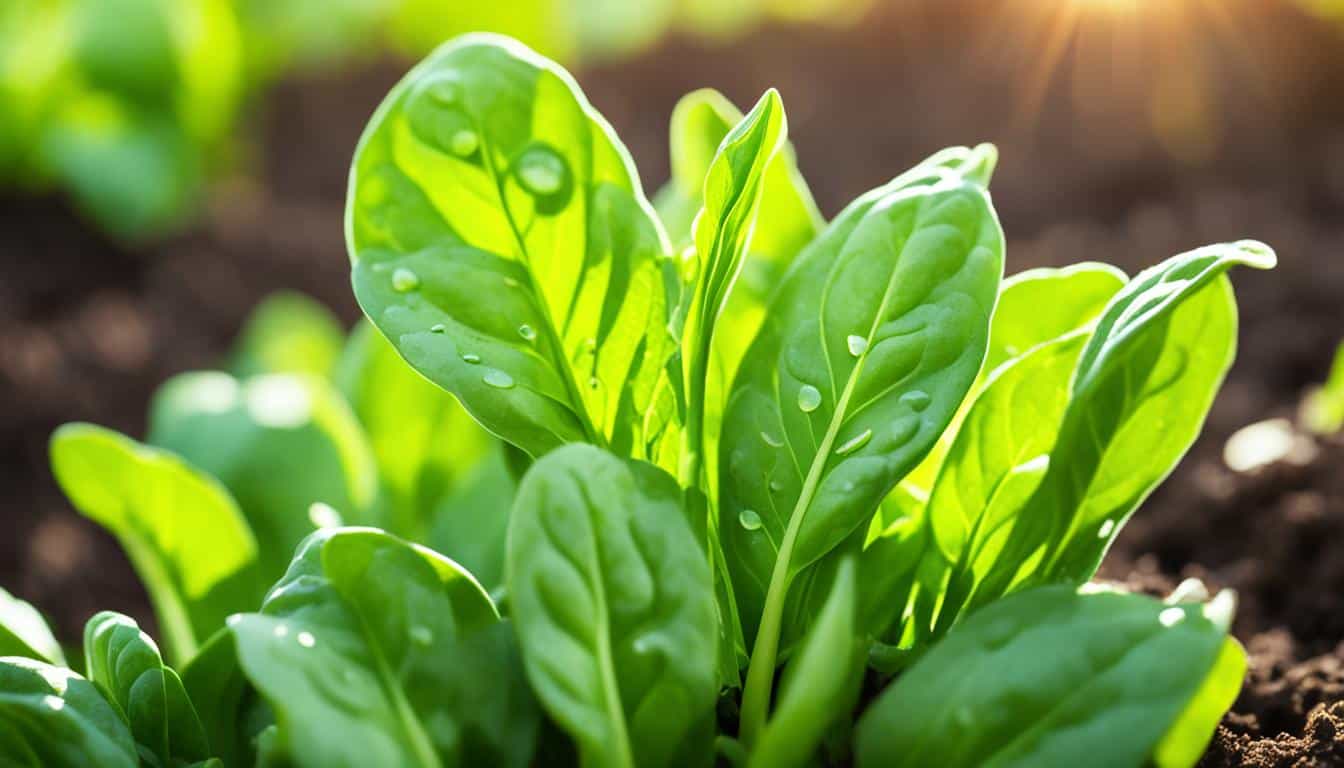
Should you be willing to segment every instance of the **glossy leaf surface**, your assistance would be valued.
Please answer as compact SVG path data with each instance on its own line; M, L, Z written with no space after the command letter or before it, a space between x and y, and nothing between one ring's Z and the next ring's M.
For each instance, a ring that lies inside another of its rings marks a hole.
M475 581L450 559L373 529L340 528L316 532L302 544L288 573L270 592L260 614L246 614L230 622L242 669L273 707L288 759L298 766L371 766L526 765L530 759L537 720L507 628L498 622L493 605Z
M12 595L0 587L0 656L18 656L55 664L64 664L65 660L62 649L41 614L30 604Z
M128 617L112 612L102 612L90 619L85 628L85 667L89 680L102 687L129 724L132 735L142 750L154 756L159 766L191 764L209 759L211 755L205 731L176 672L164 664L156 644Z
M1028 765L1050 768L1082 765L1125 768L1143 764L1215 667L1224 643L1225 629L1205 616L1200 605L1170 606L1146 597L1115 593L1079 594L1070 586L1037 588L1005 598L968 618L886 690L860 719L855 749L859 766L987 766Z
M25 658L0 657L0 763L23 768L84 768L95 765L101 768L136 768L140 765L134 741L122 717L93 684L72 671Z
M232 613L254 604L264 588L256 575L257 543L241 512L223 485L173 454L140 444L111 430L87 424L69 424L59 429L50 441L53 473L75 508L117 536L150 595L170 657L180 663L192 657L197 646Z
M673 352L661 263L667 252L666 240L644 197L629 155L565 71L515 42L489 35L468 35L440 48L398 84L380 107L361 140L352 171L347 213L347 237L356 295L365 312L408 361L427 378L452 392L485 427L535 457L566 442L587 441L638 457L655 458L670 423L665 411L652 418L668 359Z
M709 756L710 740L695 738L698 726L712 714L717 686L718 629L708 560L681 511L680 492L672 478L648 465L623 461L591 446L566 446L537 462L524 478L511 516L507 588L531 684L552 717L575 739L587 766L664 766Z

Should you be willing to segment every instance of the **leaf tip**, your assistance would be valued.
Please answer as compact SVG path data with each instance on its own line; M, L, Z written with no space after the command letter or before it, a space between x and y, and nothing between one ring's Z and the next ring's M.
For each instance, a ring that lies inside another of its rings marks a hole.
M989 185L998 162L999 154L997 146L991 143L981 143L973 149L963 165L963 177L987 188Z
M1259 269L1272 269L1276 267L1278 259L1275 250L1263 242L1253 240L1244 240L1234 243L1232 247L1241 255L1242 262L1247 266Z

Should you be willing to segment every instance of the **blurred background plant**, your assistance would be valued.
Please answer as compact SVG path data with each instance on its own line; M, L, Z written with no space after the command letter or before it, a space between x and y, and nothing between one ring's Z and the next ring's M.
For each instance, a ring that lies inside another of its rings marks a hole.
M289 72L331 69L388 54L414 59L453 36L476 29L510 34L549 56L568 62L596 61L634 54L674 28L725 40L765 18L829 22L855 19L868 0L742 0L511 0L505 3L464 0L9 0L0 11L0 185L32 191L62 189L84 214L113 235L134 241L180 227L199 207L208 184L248 154L238 126L246 105Z

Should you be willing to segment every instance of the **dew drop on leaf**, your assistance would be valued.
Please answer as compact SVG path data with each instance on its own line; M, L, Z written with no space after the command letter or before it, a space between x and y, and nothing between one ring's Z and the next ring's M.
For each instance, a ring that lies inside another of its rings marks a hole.
M454 80L444 79L430 85L427 90L429 96L439 103L445 105L451 105L458 99L459 93L459 89L458 85Z
M1098 538L1105 539L1112 533L1115 527L1115 521L1107 519L1100 527L1098 531Z
M759 530L762 526L762 521L758 513L749 509L744 509L739 514L739 523L745 530L752 531Z
M915 411L922 411L930 404L931 398L929 394L920 390L913 390L903 394L899 401L906 404Z
M462 129L455 132L451 137L449 147L453 154L463 157L468 157L475 153L479 145L479 138L475 132L469 129Z
M434 325L430 328L431 333L438 334L444 334L447 329L445 324L440 323Z
M397 268L393 273L391 279L392 286L394 290L400 293L405 293L417 289L420 284L420 280L417 274L411 270L406 268Z
M865 429L863 432L852 438L836 448L835 453L842 456L854 452L866 444L872 437L872 429Z
M412 642L421 646L428 646L433 643L434 637L432 630L426 626L420 625L411 626L409 633Z
M763 431L760 434L763 441L769 446L775 448L780 448L784 446L784 441L769 432Z
M306 631L297 633L296 639L300 646L307 648L311 648L315 646L316 641L314 635Z
M273 633L275 637L285 637L288 633L288 629L287 625L279 624L273 629Z
M515 173L520 185L529 193L536 196L548 196L559 192L565 184L567 171L564 160L553 150L544 146L534 146L524 152L518 160Z
M478 364L481 360L480 356L472 353L466 353L462 355L463 361L470 364Z
M809 384L805 384L798 390L797 403L799 408L805 413L810 413L816 410L821 404L821 393L817 388Z
M510 277L505 277L503 281L506 287L513 288L518 288L520 285L519 281L514 278Z
M530 342L536 339L536 331L529 325L523 324L519 326L518 331L519 335L525 340Z
M856 335L849 335L847 338L847 346L851 355L858 357L867 351L869 345L868 340L864 337Z
M503 371L493 369L486 372L481 380L486 384L497 389L509 389L515 386L515 381L510 375Z

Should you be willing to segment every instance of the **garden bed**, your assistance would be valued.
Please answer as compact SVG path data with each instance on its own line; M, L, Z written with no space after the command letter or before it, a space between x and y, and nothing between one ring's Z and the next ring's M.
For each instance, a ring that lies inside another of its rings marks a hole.
M1344 114L1325 97L1342 87L1321 72L1344 72L1344 45L1334 31L1286 11L1268 10L1256 60L1270 62L1263 93L1239 93L1244 72L1235 63L1213 72L1223 129L1215 157L1197 168L1180 164L1150 138L1118 140L1100 150L1080 126L1067 86L1049 90L1037 115L1019 122L1020 95L1000 81L1026 61L986 54L986 29L967 28L950 2L945 9L877 20L856 31L768 29L729 47L673 41L637 60L579 73L588 94L628 141L649 187L667 176L666 124L674 99L700 85L715 85L744 107L770 84L781 88L802 168L826 214L940 146L993 139L1005 158L994 183L1009 241L1009 271L1095 259L1134 269L1198 244L1253 236L1275 245L1282 259L1277 272L1236 280L1243 324L1238 360L1196 447L1124 531L1102 570L1104 577L1160 593L1187 575L1239 591L1241 603L1234 632L1250 653L1250 680L1217 735L1203 765L1310 766L1344 762L1344 612L1339 611L1344 563L1337 553L1344 531L1344 441L1323 439L1312 459L1238 475L1222 465L1222 444L1237 427L1269 417L1292 416L1304 389L1324 376L1344 324ZM146 600L115 542L71 511L47 470L46 439L58 423L84 418L140 435L149 394L166 376L218 361L245 314L265 293L282 288L309 292L351 321L356 316L340 222L349 157L368 114L405 66L386 62L344 74L294 79L269 96L253 126L260 138L252 176L224 184L200 224L163 242L137 248L111 242L80 222L60 199L0 200L0 462L10 532L0 543L0 584L49 611L62 638L74 639L86 618L98 609L118 609L152 625Z

